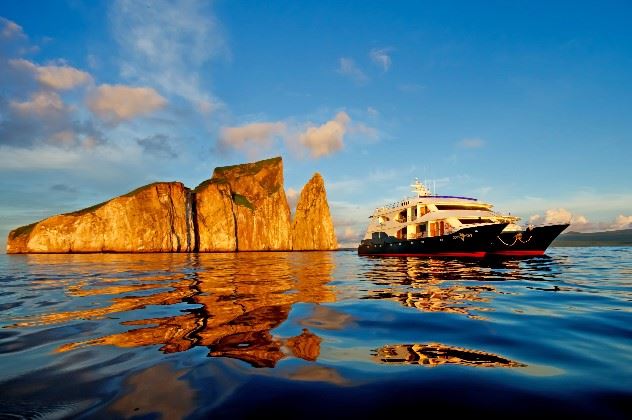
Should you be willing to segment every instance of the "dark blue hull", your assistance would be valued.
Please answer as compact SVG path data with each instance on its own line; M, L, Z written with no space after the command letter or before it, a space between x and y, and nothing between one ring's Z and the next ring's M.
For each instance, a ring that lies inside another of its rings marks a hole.
M454 233L435 237L415 239L398 239L392 236L376 239L363 240L358 249L358 255L383 256L435 256L458 257L471 257L480 258L485 257L491 243L508 224L490 224L490 225L471 227L462 229Z
M557 236L569 226L569 224L560 224L554 225L540 226L518 232L504 232L495 237L489 250L489 255L504 256L526 256L543 255L545 251Z

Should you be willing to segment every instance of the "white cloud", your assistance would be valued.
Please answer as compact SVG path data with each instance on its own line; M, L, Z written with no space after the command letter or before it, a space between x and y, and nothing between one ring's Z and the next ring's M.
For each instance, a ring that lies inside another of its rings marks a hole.
M346 194L352 193L360 188L364 185L364 181L360 179L343 179L345 180L333 181L328 182L327 186L327 190L333 192L338 192Z
M352 203L341 201L330 200L329 203L338 242L341 247L357 247L366 230L368 217L375 209L376 205L368 203Z
M3 17L0 17L0 36L4 38L27 38L23 31L22 27L14 22Z
M231 148L247 152L251 156L256 156L259 152L272 146L275 138L285 135L287 128L286 124L282 122L259 122L236 127L222 127L220 134L220 146L226 148Z
M113 32L122 52L121 61L121 72L124 77L139 83L159 87L161 91L184 98L193 104L194 108L203 113L208 113L222 105L211 93L202 75L208 75L208 69L203 66L212 58L227 52L219 24L209 9L210 2L190 0L155 0L148 3L131 0L118 0L111 6L110 17Z
M361 69L357 67L354 61L350 58L342 57L339 60L338 74L339 73L346 76L350 78L355 82L359 84L367 83L368 78Z
M21 148L6 146L0 146L0 167L4 170L31 170L64 169L69 168L81 162L81 154L77 151L64 149L52 146L43 146L35 148Z
M345 226L343 233L342 238L346 240L355 239L358 235L358 233L352 228L348 226L346 228Z
M473 149L471 148L480 148L484 146L485 145L485 141L479 138L466 138L461 140L456 144L460 147Z
M316 127L312 126L307 128L304 132L300 134L298 139L300 144L308 150L311 157L316 158L334 153L342 149L344 137L348 125L351 119L346 112L339 112L334 119L327 122L320 126Z
M287 148L297 155L302 156L308 155L313 158L317 158L331 154L341 150L344 146L345 135L350 134L367 139L372 142L378 138L378 131L361 123L352 122L347 112L339 112L333 119L318 126L308 123L307 126L294 121L260 122L231 127L222 127L220 131L219 142L220 149L231 149L245 152L250 157L257 157L264 151L280 146L282 140Z
M75 133L69 129L65 129L67 130L60 131L54 134L52 138L55 143L64 146L69 146L74 144L75 140Z
M354 122L348 126L348 130L349 134L354 134L352 135L360 136L369 142L374 142L379 139L379 134L378 130L363 123Z
M606 217L614 218L618 214L626 214L632 206L632 193L628 192L616 192L618 193L599 192L588 190L574 192L558 193L557 195L548 198L528 196L529 195L519 196L510 200L504 201L500 198L496 203L496 207L502 209L511 209L517 213L524 215L533 214L543 214L546 209L563 207L562 208L572 209L572 212L586 215L594 219Z
M379 116L379 111L373 107L369 106L367 109L368 116L375 117Z
M67 65L59 66L52 65L48 66L38 66L28 60L20 59L14 59L9 62L15 68L31 72L35 75L37 80L43 85L50 88L60 90L68 90L80 85L89 83L92 79L88 73Z
M571 222L574 217L572 213L566 209L562 208L556 208L547 210L544 218L544 222L548 224L552 224L567 223ZM579 215L580 223L586 221L585 217Z
M626 216L622 214L618 215L612 222L591 222L584 216L572 213L564 208L556 208L552 209L548 209L544 218L544 223L549 223L554 224L571 222L571 225L568 230L570 231L583 232L588 232L612 230L618 230L632 228L632 216ZM539 215L535 215L530 218L530 221L540 221Z
M32 93L30 100L22 102L12 101L10 105L13 109L24 115L35 115L40 117L44 117L62 113L66 110L65 106L58 94L54 92L44 91L39 92Z
M2 55L6 59L0 59L0 90L3 94L4 100L0 100L0 144L17 147L28 148L40 145L58 146L64 148L76 145L86 146L105 142L105 137L89 113L86 113L83 104L73 104L79 95L60 96L59 90L66 90L84 84L92 84L92 78L88 73L67 65L63 59L59 59L49 65L41 66L19 57L32 51L27 44L28 40L17 24L7 24L7 20L2 20L0 27L12 37L5 42L2 38ZM41 44L47 44L44 38ZM16 36L17 31L22 35Z
M544 217L539 214L535 214L529 217L529 222L534 224L542 222L544 224L558 224L571 223L569 230L576 231L589 231L598 229L598 225L590 222L588 220L585 216L573 213L565 208L552 208L546 210Z
M611 225L610 228L616 230L632 228L632 215L628 216L623 216L625 215L620 214Z
M134 87L122 85L112 85L104 84L95 89L88 97L87 104L90 110L101 119L113 123L117 123L122 121L131 119L137 116L148 114L165 106L167 102L165 98L158 94L154 89L146 87Z
M538 214L533 214L535 215L530 216L529 221L530 225L531 224L539 223L542 218L542 216Z
M290 209L294 212L295 209L299 198L299 191L291 187L286 190L286 198L287 198Z
M212 102L211 100L205 99L201 99L194 103L195 107L200 113L205 114L209 114L222 106L217 102Z
M372 49L369 54L371 59L374 63L382 68L385 73L390 69L391 63L391 58L389 54L391 48L383 48L381 49Z
M357 247L363 235L359 233L357 229L351 226L337 226L336 234L338 243L340 247L347 248ZM334 224L336 226L335 221Z

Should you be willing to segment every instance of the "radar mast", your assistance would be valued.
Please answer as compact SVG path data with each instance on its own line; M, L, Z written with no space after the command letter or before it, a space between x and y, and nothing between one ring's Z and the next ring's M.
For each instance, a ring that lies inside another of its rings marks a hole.
M418 178L415 178L415 180L414 184L411 184L412 190L412 192L416 193L418 198L419 197L430 196L430 191L426 188L424 184L420 182Z

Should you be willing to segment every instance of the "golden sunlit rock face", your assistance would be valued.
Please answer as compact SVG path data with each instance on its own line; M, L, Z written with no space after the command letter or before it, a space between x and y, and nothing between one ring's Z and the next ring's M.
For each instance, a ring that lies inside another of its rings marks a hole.
M282 157L278 157L257 162L216 168L211 179L203 182L193 192L178 182L150 184L124 195L86 209L56 216L10 231L7 243L7 253L140 252L211 252L305 250L329 250L338 248L322 178L318 173L304 187L298 203L296 218L293 225L284 187Z
M332 250L338 247L333 224L331 217L327 200L325 186L322 176L317 172L303 188L298 201L292 229L292 242L294 250Z
M197 241L197 250L202 252L223 251L236 251L236 229L232 193L229 185L224 183L206 182L197 187L195 191L195 218L197 222L196 237Z
M34 224L16 229L8 234L7 253L56 253L79 252L183 252L192 250L194 245L193 223L186 209L190 206L190 191L180 182L150 184L124 195L86 209L71 213L54 216Z
M236 223L236 234L237 250L244 251L285 250L291 250L291 222L289 206L285 194L283 174L283 161L278 157L253 163L215 168L211 182L228 185L232 193L233 205Z

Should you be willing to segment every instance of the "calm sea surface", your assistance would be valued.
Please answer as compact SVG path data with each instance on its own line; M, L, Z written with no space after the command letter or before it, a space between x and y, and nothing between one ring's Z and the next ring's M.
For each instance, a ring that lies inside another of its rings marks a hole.
M259 417L272 414L275 418L372 417L407 413L418 416L551 416L631 418L632 397L632 248L551 248L547 256L521 260L475 261L448 259L359 257L353 252L122 255L118 254L0 256L0 416L57 418L72 417Z

